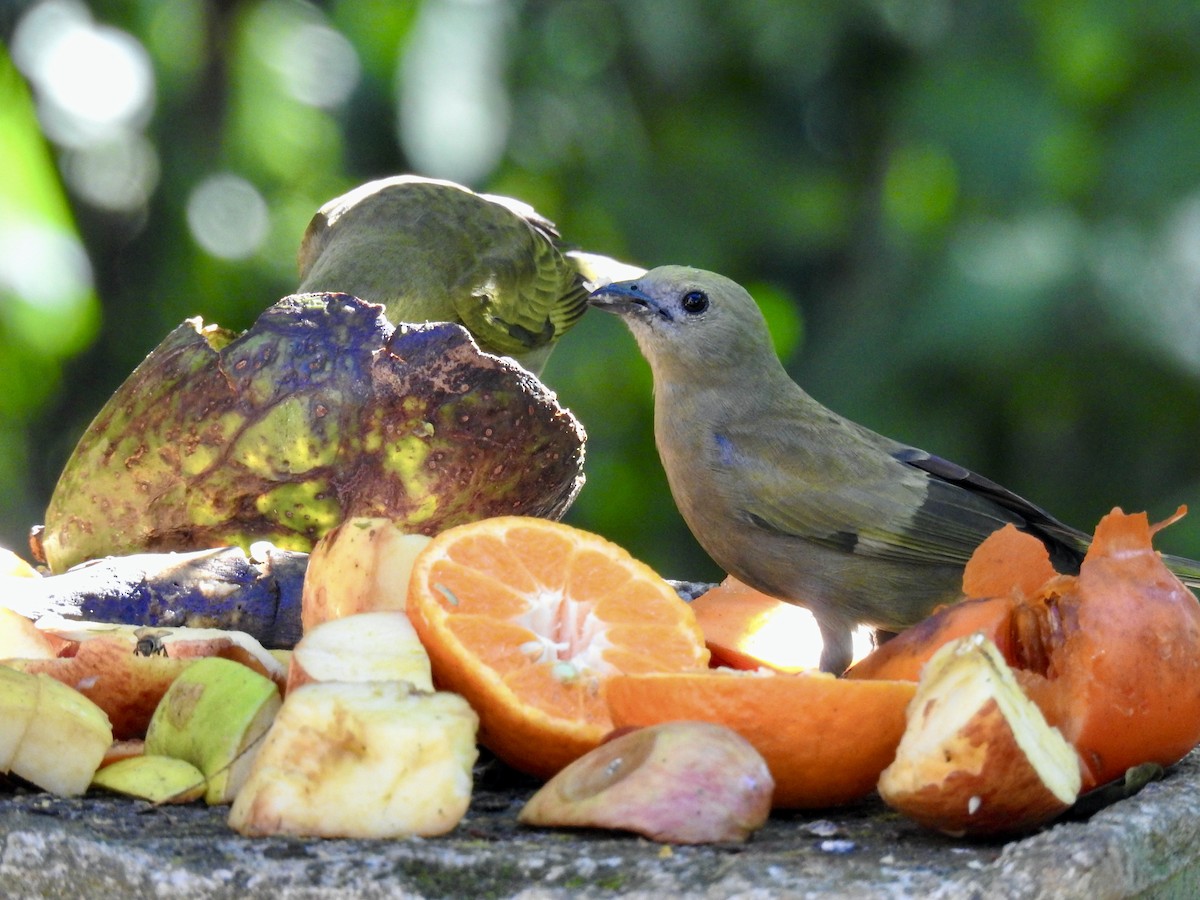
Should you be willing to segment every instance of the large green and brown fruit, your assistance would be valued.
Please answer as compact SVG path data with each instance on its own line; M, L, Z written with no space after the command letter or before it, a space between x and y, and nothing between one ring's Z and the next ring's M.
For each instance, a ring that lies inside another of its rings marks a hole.
M185 550L269 540L279 547L306 551L329 529L349 516L384 516L406 531L431 534L457 524L502 513L561 517L581 487L584 432L577 421L534 376L511 361L479 352L466 330L448 323L391 326L379 307L344 294L307 294L283 298L240 337L194 317L175 329L137 368L103 408L75 448L52 495L40 540L46 561L54 572L91 558L144 551Z

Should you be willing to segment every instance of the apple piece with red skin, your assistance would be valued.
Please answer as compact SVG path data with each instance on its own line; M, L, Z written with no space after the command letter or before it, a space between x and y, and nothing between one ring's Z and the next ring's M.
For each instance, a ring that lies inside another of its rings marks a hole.
M31 674L44 674L78 691L106 712L117 740L143 737L158 704L173 682L191 662L158 656L149 657L136 655L134 638L115 635L90 638L72 647L73 654L49 659L13 659L4 661L6 666Z
M526 825L606 828L632 831L656 841L684 844L743 841L765 822L770 812L774 783L765 760L744 737L724 726L705 722L676 721L635 729L606 741L553 776L523 807L517 819Z
M25 658L5 660L6 665L34 674L44 673L79 691L107 712L117 739L132 739L144 736L157 706L173 681L197 659L221 656L273 680L280 688L286 683L287 667L244 632L184 627L155 629L109 623L52 621L46 616L35 628L60 646L54 658Z
M287 666L275 654L288 651L272 651L265 648L259 640L247 632L226 629L186 626L156 627L71 619L56 615L44 615L37 620L36 627L59 646L57 656L64 657L76 654L79 647L91 639L104 638L128 642L134 656L189 660L217 656L238 662L273 680L282 688L286 682Z
M345 521L324 535L314 546L305 575L301 603L301 620L304 634L322 622L355 613L405 609L409 577L415 558L432 539L424 535L404 532L389 519L378 517L354 517Z

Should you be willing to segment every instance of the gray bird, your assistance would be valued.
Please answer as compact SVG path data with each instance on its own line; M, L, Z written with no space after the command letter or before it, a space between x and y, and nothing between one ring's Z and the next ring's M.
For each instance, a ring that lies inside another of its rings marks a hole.
M961 599L962 570L978 544L1007 522L1042 539L1060 571L1077 571L1090 538L1009 490L951 462L873 432L825 408L794 383L775 354L763 315L746 289L718 274L681 266L663 266L633 280L611 284L592 293L590 304L623 317L652 368L655 395L655 438L675 502L698 542L722 569L763 593L810 608L825 640L820 668L840 674L851 661L851 630L860 622L887 631L899 631L925 618L936 606ZM1200 583L1200 563L1167 557L1168 564L1192 587Z

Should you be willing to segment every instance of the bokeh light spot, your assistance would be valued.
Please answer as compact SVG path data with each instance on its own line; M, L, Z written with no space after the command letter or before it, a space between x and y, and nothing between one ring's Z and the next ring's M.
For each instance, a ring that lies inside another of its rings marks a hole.
M76 146L108 135L116 130L144 124L154 105L154 78L149 56L142 45L128 33L109 26L96 26L84 5L66 0L46 0L32 8L21 20L13 39L13 59L37 89L42 124L48 136L62 144Z
M286 90L296 99L308 105L324 108L334 108L345 102L358 82L360 71L358 57L353 47L343 35L328 26L311 22L301 22L286 30L276 45L268 62L283 76Z
M129 130L118 133L106 140L94 142L79 148L67 149L60 162L64 178L73 192L95 207L120 212L134 211L145 206L158 183L160 167L156 148L143 134Z
M230 260L247 258L257 251L267 236L269 228L269 211L265 200L256 188L246 180L230 173L218 173L207 178L192 191L187 204L187 220L194 238L201 247L213 256Z
M432 0L423 5L401 65L399 99L399 138L404 151L419 172L468 183L477 182L497 164L507 143L511 107L504 83L504 50L511 17L507 5L497 0Z
M75 236L61 229L34 221L18 219L0 229L0 245L6 249L0 256L0 297L5 297L0 316L25 345L48 357L66 357L78 351L93 338L97 322L92 286L92 269L85 251Z

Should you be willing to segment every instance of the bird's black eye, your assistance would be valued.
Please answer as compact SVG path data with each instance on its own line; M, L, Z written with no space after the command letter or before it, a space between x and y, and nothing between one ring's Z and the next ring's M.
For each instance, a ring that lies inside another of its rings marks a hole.
M705 292L698 290L688 291L682 298L681 306L684 311L690 314L698 314L703 312L709 307L709 299Z

